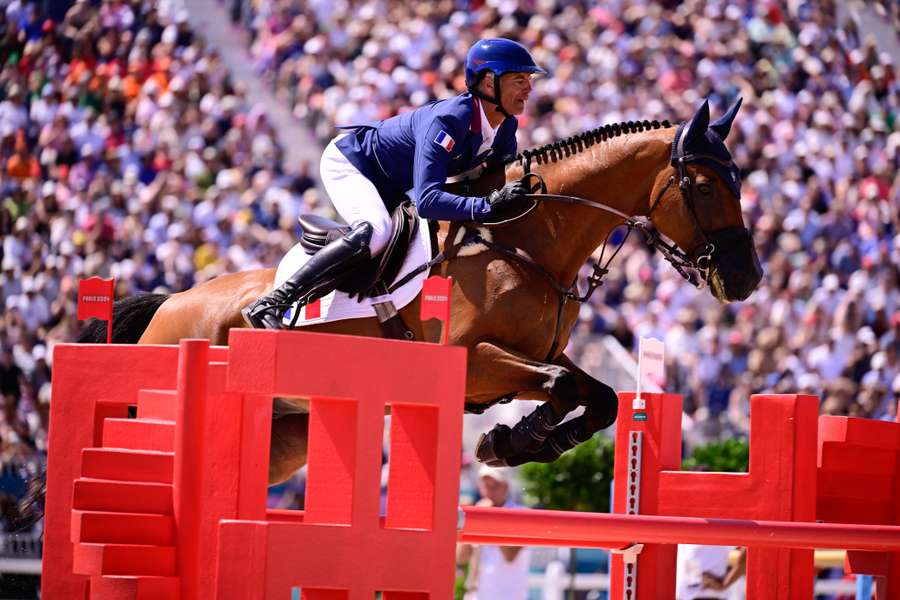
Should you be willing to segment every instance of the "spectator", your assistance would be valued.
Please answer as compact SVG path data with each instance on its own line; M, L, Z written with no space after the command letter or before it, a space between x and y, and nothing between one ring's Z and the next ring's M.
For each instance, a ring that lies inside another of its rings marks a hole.
M731 565L730 558L731 548L723 546L706 546L691 544L678 544L678 563L676 579L676 600L709 600L726 599L732 597L729 588L746 573L746 548L741 548L736 562Z
M524 600L528 595L528 587L529 549L523 547L457 544L457 565L468 565L465 600ZM519 507L509 498L509 484L505 471L484 465L479 470L478 490L481 498L474 506L512 508Z

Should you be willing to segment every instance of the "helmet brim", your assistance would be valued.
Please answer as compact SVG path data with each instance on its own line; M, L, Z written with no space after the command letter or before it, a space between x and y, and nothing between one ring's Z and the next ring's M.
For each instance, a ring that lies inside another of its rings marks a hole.
M493 65L490 63L486 63L475 73L480 80L487 72L491 72L498 76L500 76L511 73L527 73L541 75L547 75L548 71L540 66L534 65L529 66L525 65L518 65L514 67L508 67L505 65Z

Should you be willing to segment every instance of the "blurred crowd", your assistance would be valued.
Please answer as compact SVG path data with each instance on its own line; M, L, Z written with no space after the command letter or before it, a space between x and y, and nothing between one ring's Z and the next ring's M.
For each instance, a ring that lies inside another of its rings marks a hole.
M0 461L27 458L45 450L49 396L50 352L54 343L73 340L79 327L75 307L77 280L92 275L117 278L117 297L141 291L184 289L220 274L274 263L293 242L297 214L319 208L308 165L285 165L281 148L261 106L247 106L244 83L233 81L216 52L190 31L186 12L170 2L106 0L96 5L82 0L71 4L59 21L51 20L34 1L0 1L0 233L3 239L0 260L0 386L4 409L0 419Z
M892 419L900 393L900 136L897 70L891 56L850 21L838 22L832 2L676 1L442 0L423 2L324 0L231 0L223 6L246 35L257 73L324 143L337 125L383 118L463 90L462 64L468 47L479 37L504 36L522 40L551 74L538 80L520 127L519 148L535 146L605 123L642 119L685 120L707 96L716 114L740 96L745 102L728 143L745 174L742 203L767 275L749 301L725 307L692 288L637 240L630 240L598 294L585 306L569 351L587 369L598 367L602 356L597 334L610 333L631 350L641 335L663 338L669 357L669 389L685 393L695 441L747 431L750 393L803 391L821 395L823 412ZM310 164L287 164L263 107L246 102L245 82L233 81L217 52L192 32L181 4L168 0L78 0L54 20L29 0L0 0L0 301L0 393L0 460L36 456L45 449L52 345L75 337L75 286L79 277L116 277L118 297L140 291L178 291L225 272L274 265L295 239L298 213L331 210L317 194ZM888 22L898 23L897 3L876 3Z
M696 426L687 439L697 442L747 431L749 395L760 392L807 392L822 396L822 412L892 419L900 396L900 100L895 59L876 39L861 32L855 20L838 21L834 2L794 0L783 2L696 0L677 1L616 0L601 3L551 0L485 0L417 3L371 0L361 3L314 0L252 0L232 3L232 17L249 31L249 48L259 73L324 142L335 126L382 118L464 90L462 65L468 46L481 37L503 36L521 40L551 75L536 81L526 114L520 119L519 148L534 147L605 123L649 119L686 120L706 96L718 114L740 96L745 102L728 142L744 174L742 205L767 273L762 286L748 301L727 307L686 285L667 263L650 255L639 240L629 240L622 259L583 313L569 350L585 368L600 368L605 356L596 334L610 333L635 351L639 335L664 339L669 357L669 389L684 392L686 410ZM871 6L900 33L900 4L878 1Z

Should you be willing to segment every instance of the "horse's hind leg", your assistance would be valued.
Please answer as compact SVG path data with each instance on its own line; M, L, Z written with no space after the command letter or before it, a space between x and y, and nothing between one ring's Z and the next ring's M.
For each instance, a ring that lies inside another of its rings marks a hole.
M564 452L589 439L595 433L612 425L616 420L618 409L618 397L611 387L593 378L578 367L566 355L562 355L553 362L567 369L574 377L577 383L579 403L585 406L584 414L555 427L536 451L530 453L526 452L508 457L506 462L510 467L529 462L553 462Z
M269 484L272 485L286 480L298 469L307 463L307 444L309 415L305 413L292 413L276 418L272 422L269 471Z
M468 366L470 378L468 393L473 396L503 397L513 395L532 395L536 392L549 400L524 417L512 428L502 424L497 425L480 439L476 447L476 455L480 461L495 466L506 466L508 457L536 452L541 449L556 425L573 409L578 405L578 386L573 373L566 367L536 361L514 351L487 342L483 342L476 345L470 356Z

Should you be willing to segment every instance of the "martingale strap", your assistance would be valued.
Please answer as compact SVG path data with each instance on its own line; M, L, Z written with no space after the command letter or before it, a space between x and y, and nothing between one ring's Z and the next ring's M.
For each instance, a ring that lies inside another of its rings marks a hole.
M420 265L388 288L388 292L392 292L398 289L413 279L417 275L424 271L428 270L448 259L443 251L437 254L434 258Z

